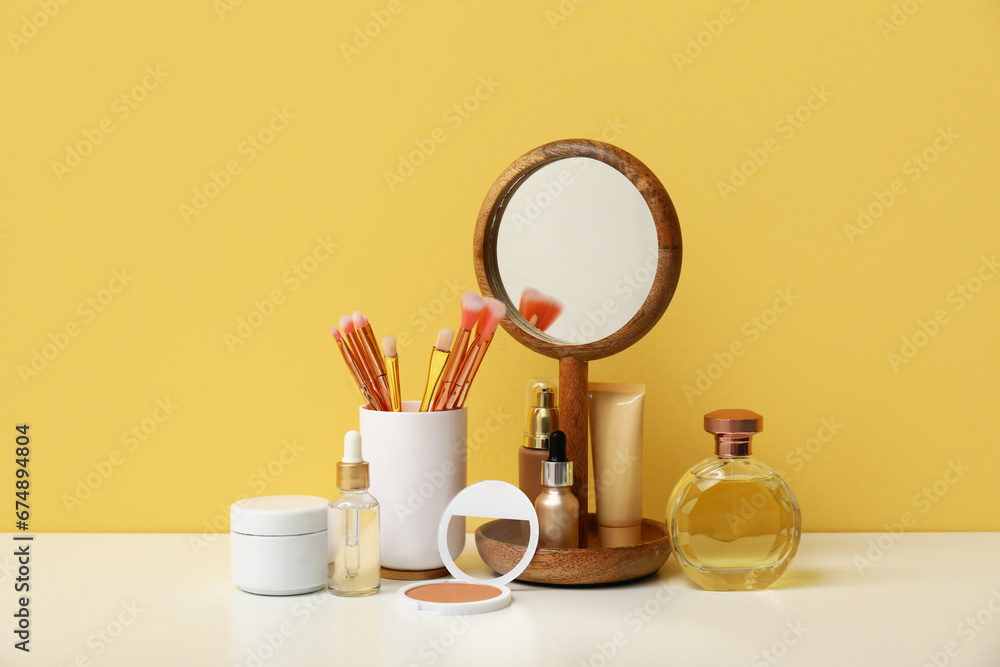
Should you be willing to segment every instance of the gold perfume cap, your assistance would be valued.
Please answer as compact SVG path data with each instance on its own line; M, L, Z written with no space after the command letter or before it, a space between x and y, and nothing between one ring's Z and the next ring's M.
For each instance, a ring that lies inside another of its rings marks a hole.
M559 428L558 409L555 405L556 392L550 387L542 386L537 391L535 397L535 405L529 410L525 432L524 447L532 449L548 449L550 434Z
M763 417L755 412L744 409L723 409L706 414L704 418L704 427L706 431L716 436L716 456L735 457L749 456L751 452L751 440L753 435L763 431Z

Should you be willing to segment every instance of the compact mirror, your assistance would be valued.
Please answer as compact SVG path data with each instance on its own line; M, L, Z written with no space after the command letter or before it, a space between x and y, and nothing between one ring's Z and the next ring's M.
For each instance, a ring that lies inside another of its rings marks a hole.
M602 142L574 139L545 144L516 159L494 183L480 210L474 242L474 260L482 294L502 300L509 310L501 325L517 340L537 352L560 359L561 419L574 465L574 488L585 516L587 505L587 361L609 356L637 342L661 318L675 290L681 266L681 234L676 212L664 186L641 161L619 148ZM585 539L586 516L581 523L581 540Z

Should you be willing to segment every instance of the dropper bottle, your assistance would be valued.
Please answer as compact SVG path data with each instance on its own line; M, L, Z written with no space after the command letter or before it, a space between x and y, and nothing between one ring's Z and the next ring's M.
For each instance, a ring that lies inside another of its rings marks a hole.
M341 494L330 503L329 516L329 579L327 587L331 594L346 597L358 597L376 594L380 589L381 575L379 545L379 506L377 501L369 492L369 465L362 457L360 432L352 430L345 434L343 459L337 465L336 480Z
M529 389L530 400L523 444L519 449L519 487L533 504L542 490L540 483L542 466L549 454L549 440L551 433L559 428L559 414L556 389L543 380L534 382Z
M564 432L556 430L549 436L548 459L542 464L541 477L542 489L535 502L535 506L539 525L539 547L574 549L579 547L578 523L579 519L579 503L571 490L573 478L573 463L566 458L566 438Z

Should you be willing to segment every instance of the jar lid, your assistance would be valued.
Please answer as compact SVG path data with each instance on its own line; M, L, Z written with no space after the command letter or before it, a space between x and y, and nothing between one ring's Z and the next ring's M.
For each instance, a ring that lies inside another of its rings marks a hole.
M232 504L230 511L230 532L259 536L287 536L313 533L327 530L328 512L329 501L320 497L300 495L277 495L244 499Z

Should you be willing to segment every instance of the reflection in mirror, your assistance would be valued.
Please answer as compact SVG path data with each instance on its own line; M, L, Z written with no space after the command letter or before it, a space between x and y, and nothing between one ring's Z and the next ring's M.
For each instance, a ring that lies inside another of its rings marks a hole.
M565 158L548 163L527 176L504 204L497 233L496 252L499 277L508 296L510 310L520 303L522 313L529 322L536 315L536 328L560 342L582 344L600 340L621 329L642 307L652 286L658 259L658 239L653 217L645 199L628 178L614 168L593 158Z
M544 333L562 313L562 304L554 298L532 287L523 289L519 302L518 310L524 317L528 324Z

